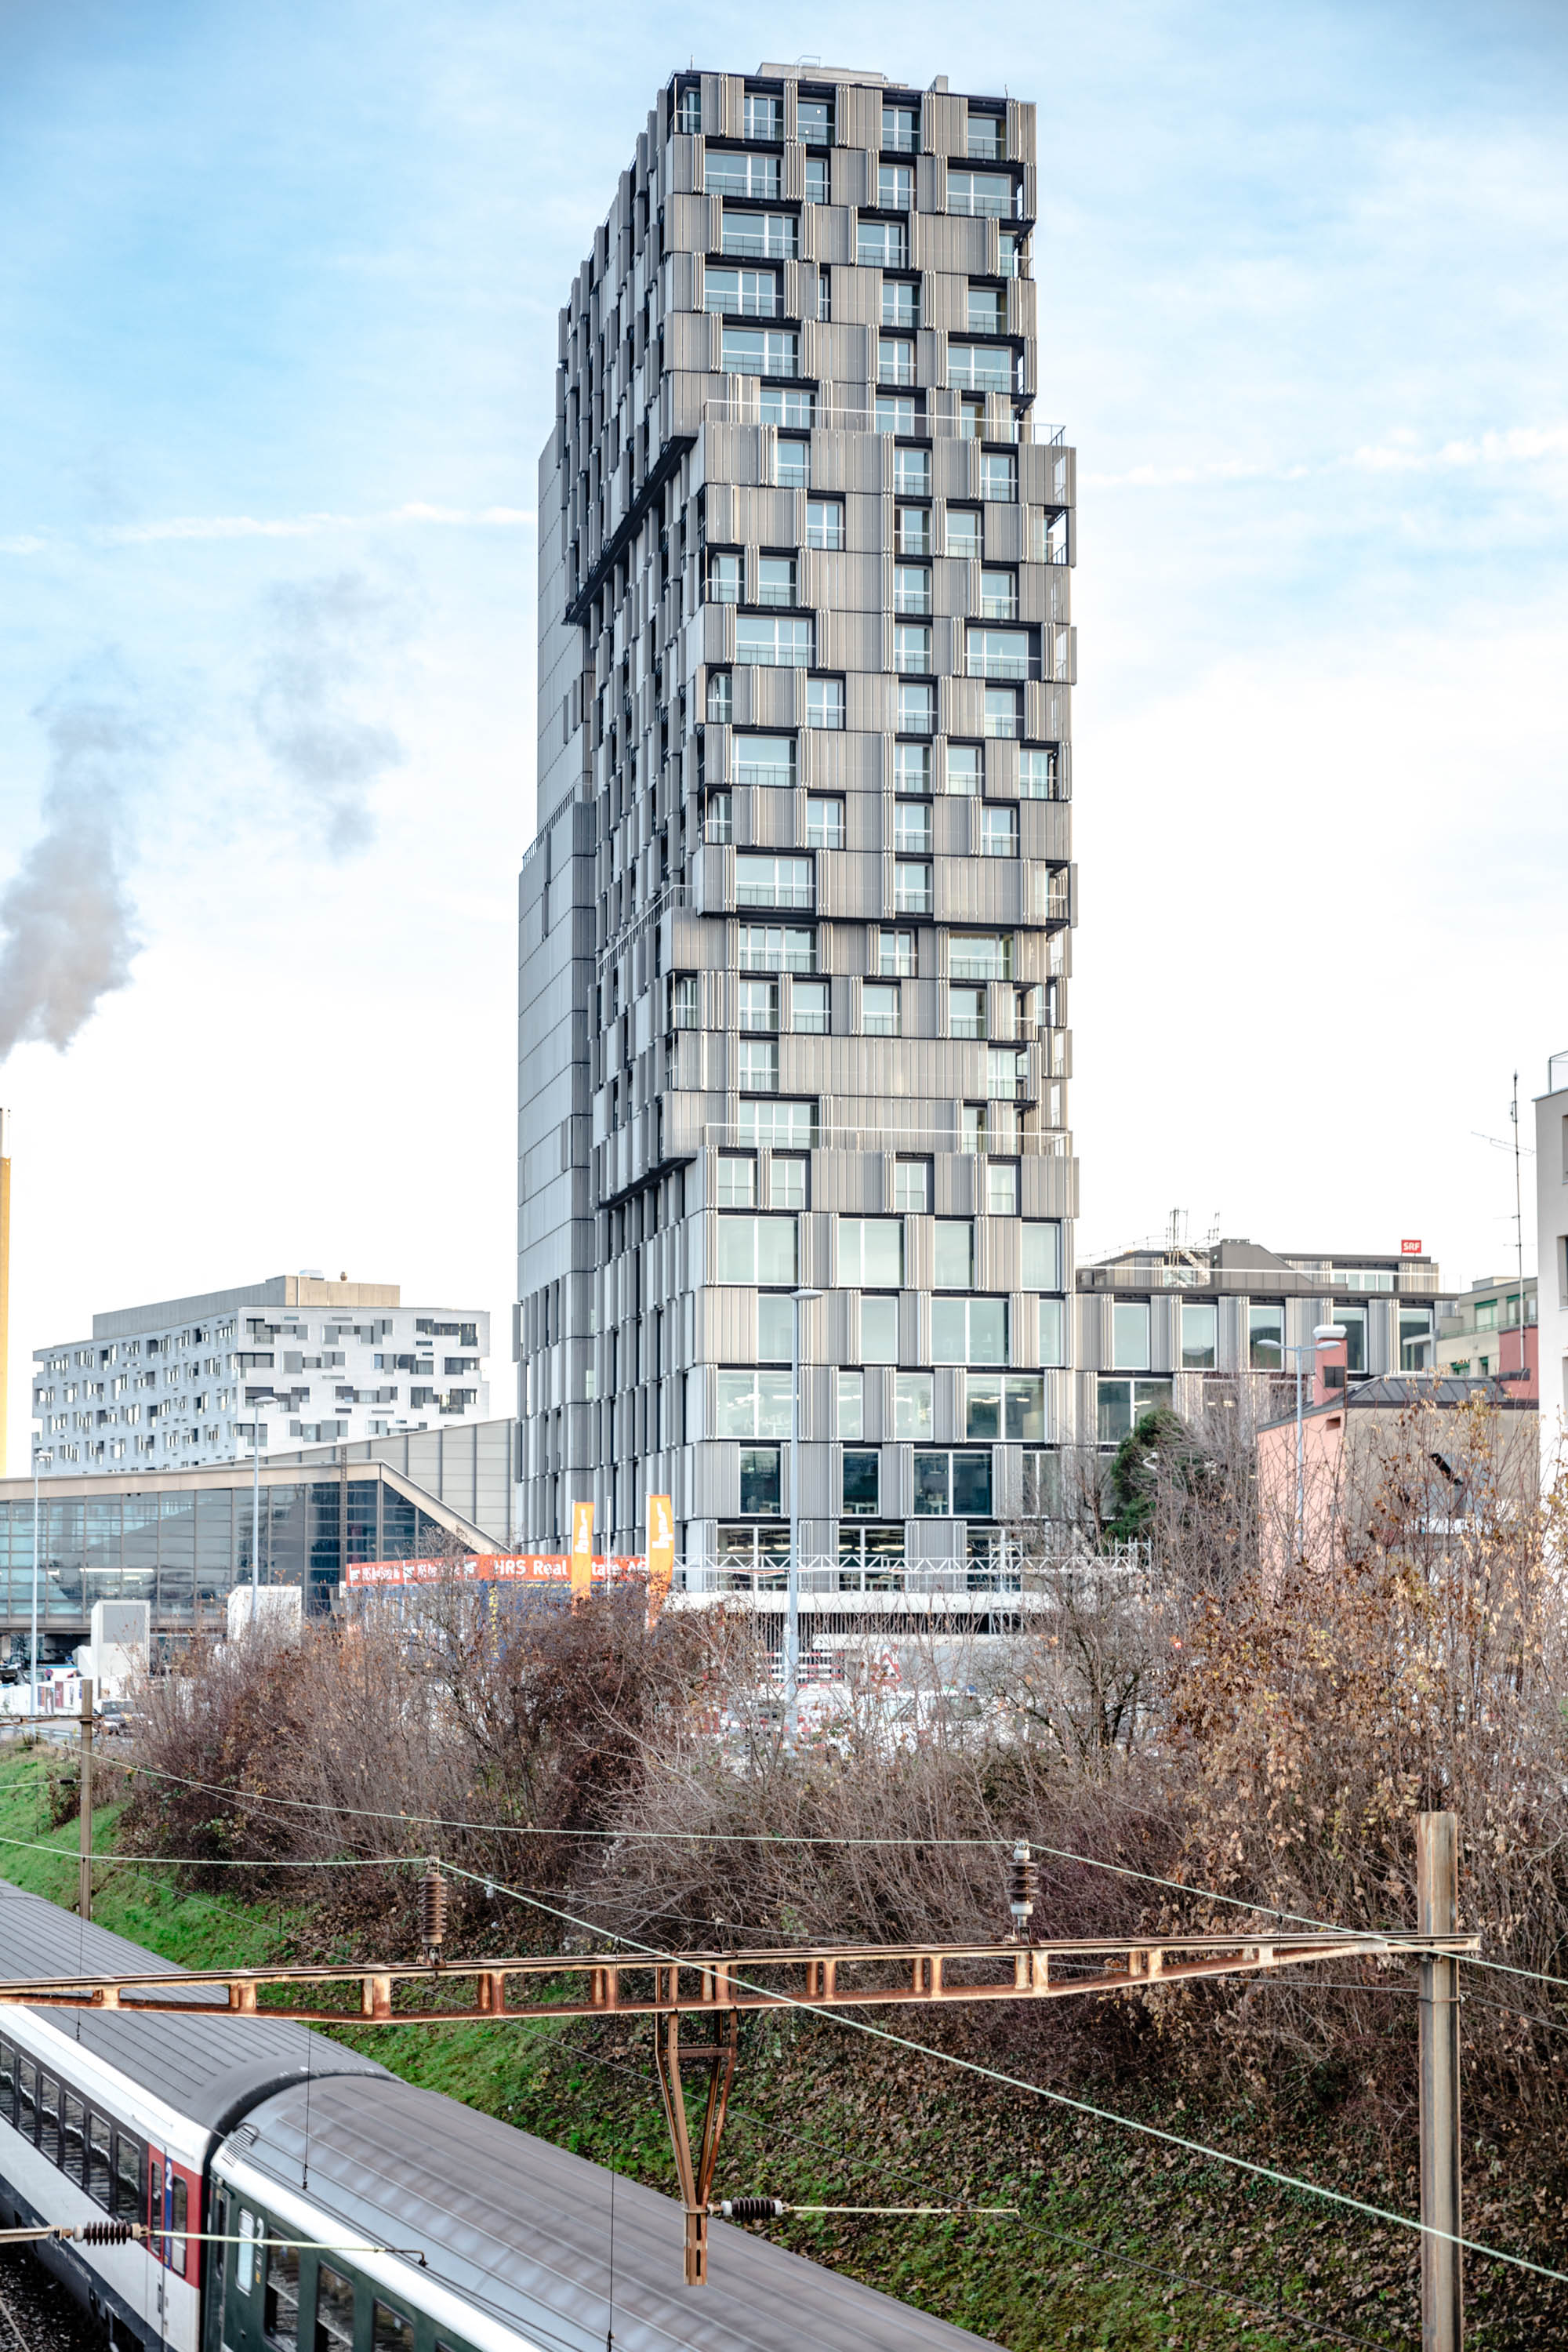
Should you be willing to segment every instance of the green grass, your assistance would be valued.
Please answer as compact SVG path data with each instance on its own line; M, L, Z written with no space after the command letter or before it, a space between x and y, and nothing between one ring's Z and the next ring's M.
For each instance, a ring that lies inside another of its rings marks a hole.
M1393 2346L1412 2341L1415 2242L1228 2171L848 2033L830 2021L747 2019L719 2172L718 2194L773 2193L793 2203L961 2202L1022 2206L1021 2221L795 2219L769 2228L780 2242L1020 2352L1100 2346L1121 2352L1274 2352L1352 2338ZM675 2182L646 2024L565 2020L539 2023L342 2029L341 2037L400 2074L671 2194ZM257 1906L181 1889L168 1868L112 1859L118 1808L94 1813L96 1921L189 1967L258 1964L310 1948L310 1906ZM75 1909L78 1825L50 1829L49 1750L0 1752L0 1874ZM1277 2124L1232 2110L1189 2114L1154 2083L1136 2111L1198 2138L1242 2146L1267 2159L1410 2210L1410 2184L1377 2179L1365 2149L1338 2146L1331 2118L1310 2142L1272 2147ZM1482 2349L1563 2339L1563 2306L1542 2301L1516 2275L1472 2266L1474 2338ZM1526 2248L1540 2232L1492 2217L1489 2227ZM1123 2084L1102 2103L1133 2113Z

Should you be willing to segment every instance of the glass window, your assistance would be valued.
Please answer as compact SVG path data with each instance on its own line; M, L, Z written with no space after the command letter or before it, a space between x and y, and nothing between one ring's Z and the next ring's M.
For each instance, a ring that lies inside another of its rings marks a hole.
M1172 1384L1169 1379L1126 1380L1100 1378L1098 1386L1099 1442L1103 1445L1116 1445L1130 1434L1137 1420L1152 1410L1172 1408Z
M1020 797L1049 800L1057 798L1057 756L1054 749L1024 747L1020 751Z
M728 204L724 208L721 228L721 250L727 255L794 260L798 255L798 229L794 214L770 214L733 210Z
M898 1301L896 1297L864 1296L861 1300L861 1356L866 1363L896 1363L898 1357Z
M1399 1315L1400 1365L1402 1370L1418 1370L1428 1366L1431 1360L1432 1314L1430 1309L1401 1309Z
M717 1177L717 1195L719 1205L729 1208L754 1207L756 1202L757 1161L752 1155L721 1154L719 1160Z
M949 557L978 560L981 553L981 517L978 509L949 505L946 510L945 528L945 551Z
M759 419L761 423L798 432L809 432L816 424L816 390L809 388L794 388L763 384L759 393Z
M949 169L947 179L949 214L1008 218L1015 209L1014 182L1009 174L1002 173Z
M1016 619L1017 614L1017 592L1016 574L1009 570L988 568L982 572L981 593L981 610L984 618L999 620Z
M907 743L900 742L894 745L894 779L896 791L901 793L929 793L931 787L931 748L929 742Z
M793 606L796 601L796 566L794 555L763 553L758 560L758 572L755 601L763 605Z
M791 1433L793 1380L789 1370L720 1370L716 1374L717 1419L714 1434L720 1437L788 1437ZM779 1301L793 1318L794 1301Z
M807 844L814 849L838 850L843 848L845 840L845 803L843 799L812 796L807 798Z
M863 985L862 995L863 1030L867 1035L896 1036L900 1034L901 992L897 985L879 985L868 982Z
M776 202L780 195L780 158L772 155L729 152L709 148L704 160L704 187L707 194Z
M913 193L913 173L910 166L883 163L879 166L877 201L879 210L907 211L911 207Z
M987 502L1011 503L1016 501L1017 493L1016 457L1013 454L984 451L981 457L981 497Z
M1013 938L1011 933L953 933L951 940L950 971L953 977L979 981L1011 980L1013 973Z
M743 1031L777 1032L779 1025L779 987L776 981L742 979L739 984L739 1026Z
M1003 160L1005 155L1005 124L1003 117L980 113L972 109L968 111L966 152L972 160Z
M913 386L916 381L915 363L915 344L911 339L882 335L878 342L878 383L883 385ZM896 424L886 429L913 433L915 429L912 409L908 424Z
M721 1283L795 1287L797 1281L797 1226L794 1215L730 1216L719 1218L717 1280Z
M915 152L919 144L919 116L913 108L883 104L881 115L881 148L900 152Z
M930 1440L934 1431L934 1380L931 1371L899 1372L895 1376L895 1434L898 1439Z
M1284 1362L1283 1343L1284 1313L1282 1307L1255 1307L1248 1309L1248 1360L1250 1368L1260 1370L1281 1370Z
M921 507L900 507L896 509L895 527L896 552L903 557L924 557L932 553L931 509Z
M247 2297L250 2294L257 2269L257 2240L265 2234L259 2217L247 2208L239 2211L237 2235L239 2241L236 2268L236 2282L238 2292ZM145 2221L145 2213L140 2213L137 2218Z
M710 313L773 318L780 310L778 276L773 270L723 268L710 264L704 274L704 308Z
M413 2320L377 2299L373 2303L373 2326L372 2339L373 2352L415 2352L415 2329Z
M971 284L967 291L966 322L969 333L987 335L1005 335L1008 330L1005 289Z
M1187 1301L1181 1306L1181 1360L1184 1370L1212 1370L1215 1368L1217 1339L1217 1308L1215 1304Z
M910 281L885 278L882 284L880 317L881 324L886 327L913 330L919 326L918 284Z
M118 2129L114 2142L114 2211L119 2218L138 2221L144 2221L143 2183L144 2149L142 2143L132 2134ZM248 2290L248 2273L246 2283Z
M1112 1362L1116 1368L1123 1370L1147 1370L1149 1365L1150 1341L1150 1306L1147 1300L1116 1301L1112 1307Z
M779 1447L742 1448L740 1459L740 1507L742 1513L777 1515L781 1507L781 1455Z
M1021 710L1020 693L1017 687L986 685L984 698L984 733L988 740L1012 740L1021 733Z
M700 85L683 88L679 93L676 127L679 133L689 135L700 134L702 126Z
M928 1213L931 1207L931 1164L929 1160L904 1158L895 1163L895 1206L899 1211L912 1213Z
M829 167L827 155L808 154L805 157L805 198L807 203L826 205L829 200Z
M913 1454L915 1514L920 1515L987 1517L991 1516L991 1458L987 1453L917 1452Z
M894 569L894 607L896 614L930 614L931 611L931 572L928 564L900 564ZM929 632L927 644L929 655Z
M736 783L762 783L773 786L773 791L789 791L795 784L795 736L757 736L739 733L736 737Z
M814 729L842 730L846 723L846 687L842 678L812 677L808 681L807 698L807 725Z
M898 725L900 731L906 734L929 735L933 732L935 722L935 687L929 683L913 683L902 679L898 687Z
M934 1231L934 1284L937 1288L970 1291L973 1286L973 1227L969 1220L937 1220Z
M826 982L809 982L802 980L793 983L791 997L792 1027L796 1034L826 1034L830 1029L830 1003L829 984Z
M805 1151L817 1146L817 1104L814 1099L785 1101L748 1098L739 1105L738 1131L746 1144L792 1151Z
M782 143L784 136L784 103L781 96L746 91L743 96L743 134L747 140Z
M58 2168L60 2162L60 2087L57 2080L46 2073L39 2077L38 2107L39 2123L38 2144L47 2161Z
M808 618L783 618L742 614L737 617L736 657L740 662L760 666L811 668L814 659L814 622Z
M714 845L730 845L733 840L733 806L731 794L726 790L709 794L704 808L704 840Z
M708 570L708 596L710 603L736 604L742 600L743 583L742 559L738 551L716 550L710 553Z
M1056 1292L1063 1287L1062 1235L1058 1220L1030 1221L1022 1225L1021 1282L1025 1289Z
M1044 1381L1040 1373L1028 1374L970 1371L965 1378L965 1434L970 1440L1044 1443L1045 1436Z
M797 100L797 135L802 143L809 145L831 145L834 134L834 100L830 98L801 98Z
M714 671L709 677L707 698L707 718L709 722L717 725L731 725L733 717L733 682L731 673L725 671Z
M795 1302L791 1297L775 1293L760 1292L757 1302L759 1360L771 1363L790 1362L793 1357ZM776 1207L787 1205L784 1192L781 1192L780 1170L793 1166L803 1169L805 1162L774 1160L771 1180L771 1189ZM803 1183L801 1205L805 1206Z
M1065 1302L1062 1297L1042 1297L1039 1302L1039 1351L1042 1364L1051 1368L1065 1365Z
M263 2326L268 2344L279 2347L280 2352L300 2352L300 2256L298 2248L270 2245L266 2250ZM406 2341L411 2352L413 2340L411 2332Z
M95 2112L89 2117L89 2194L106 2210L110 2209L112 2196L111 2142L111 2126L109 2118Z
M742 851L735 859L737 905L811 908L815 898L813 864L809 858Z
M781 436L776 443L775 460L775 479L778 487L794 489L803 489L807 487L809 477L809 443L803 439Z
M903 1252L904 1226L901 1219L865 1219L840 1215L837 1220L838 1258L838 1283L843 1286L901 1286L903 1280Z
M740 1045L738 1078L742 1091L777 1093L779 1081L779 1052L776 1041L746 1040Z
M8 2040L0 2040L0 2118L8 2123L15 2123L16 2113L17 2052L15 2044Z
M1005 229L1000 232L1000 270L1003 277L1015 278L1026 274L1026 238L1021 232Z
M894 492L900 497L931 497L931 453L924 449L900 447L895 450L894 477ZM917 430L913 422L908 425L900 425L894 429L908 432ZM879 398L879 410L884 404Z
M1019 1171L1017 1162L1003 1160L988 1161L986 1172L986 1213L994 1215L1013 1217L1017 1214L1019 1195Z
M839 1370L837 1374L837 1433L840 1440L859 1440L863 1435L863 1376L860 1371Z
M810 929L749 924L741 925L739 968L742 971L780 971L813 972L816 971L816 932Z
M955 1039L976 1040L984 1038L987 1034L987 995L984 987L950 986L948 993L950 1034Z
M879 1453L875 1449L846 1448L842 1460L842 1510L846 1516L876 1516L879 1509Z
M1005 1365L1007 1360L1007 1301L1003 1298L934 1297L931 1303L932 1353L936 1362Z
M1019 846L1018 816L1016 809L1007 805L992 804L984 807L982 814L981 852L984 856L1016 857Z
M350 2281L321 2262L317 2268L315 2320L316 2333L316 2352L354 2352L354 2288Z
M930 914L932 909L932 870L927 864L897 863L895 866L895 908L898 912L908 914Z
M872 221L862 216L858 219L856 260L859 266L898 270L907 270L909 262L909 233L907 221Z
M915 935L912 931L883 929L878 932L878 971L880 976L900 978L914 977L916 973Z
M981 748L978 744L949 742L946 753L946 789L952 794L967 797L977 797L980 793L983 771Z
M86 2117L83 2101L68 2090L64 2095L62 2125L63 2132L63 2168L68 2179L79 2186L86 2188Z
M931 814L929 802L919 800L898 800L895 805L895 851L900 855L930 856L931 848Z
M841 551L845 545L845 510L843 501L836 499L812 499L807 503L806 543L809 547L829 551Z
M1367 1366L1367 1309L1363 1306L1344 1307L1335 1304L1331 1320L1346 1331L1346 1350L1347 1370L1353 1372L1365 1372Z

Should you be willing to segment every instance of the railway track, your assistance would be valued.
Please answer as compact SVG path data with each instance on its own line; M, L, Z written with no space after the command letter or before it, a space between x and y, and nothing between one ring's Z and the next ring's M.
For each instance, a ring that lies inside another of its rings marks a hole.
M24 2248L0 2248L0 2352L101 2352L101 2336L90 2331L86 2315Z

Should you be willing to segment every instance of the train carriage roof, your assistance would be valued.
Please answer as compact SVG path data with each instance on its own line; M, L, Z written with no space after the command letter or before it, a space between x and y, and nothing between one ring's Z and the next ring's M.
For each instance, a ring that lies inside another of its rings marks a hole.
M27 2011L25 2015L47 2021L87 2052L197 2125L222 2134L259 2097L289 2083L341 2074L384 2075L375 2062L297 2024L282 2021L229 2018L222 1991L192 1987L189 2017L85 2011ZM79 1919L54 1904L0 1881L0 1982L79 1976L180 1978L185 1971L128 1940ZM0 2007L0 2032L5 2030L7 2011ZM221 2014L202 2018L203 2008Z
M552 2352L602 2352L611 2323L610 2196L614 2180L614 2341L619 2352L979 2352L983 2339L721 2221L710 2222L710 2284L692 2289L682 2284L683 2215L675 2200L443 2096L384 2076L378 2080L340 2079L305 2093L291 2087L252 2111L232 2147L235 2158L321 2207L353 2237L386 2246L421 2248L430 2276L496 2321Z

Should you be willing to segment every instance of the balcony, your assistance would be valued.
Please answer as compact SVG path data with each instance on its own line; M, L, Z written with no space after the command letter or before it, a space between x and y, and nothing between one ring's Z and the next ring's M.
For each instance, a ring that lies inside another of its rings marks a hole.
M765 319L773 319L782 315L782 307L776 289L752 289L738 291L710 288L705 288L704 310L711 314Z

